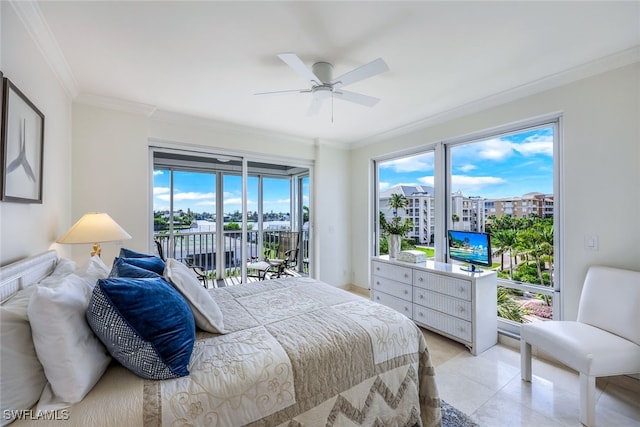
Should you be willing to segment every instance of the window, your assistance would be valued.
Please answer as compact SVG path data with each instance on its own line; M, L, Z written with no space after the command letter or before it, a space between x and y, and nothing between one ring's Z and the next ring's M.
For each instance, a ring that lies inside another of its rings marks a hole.
M433 259L435 255L435 229L436 225L435 208L436 202L434 184L434 150L414 155L376 162L378 201L376 209L378 213L378 227L386 221L391 221L395 216L403 223L407 220L408 228L401 243L401 249L413 249L425 252L427 258ZM376 252L380 254L388 254L387 234L381 229L377 229L378 235ZM402 197L406 204L404 208L395 209L388 203L395 197Z
M554 281L558 261L556 254L557 217L559 208L557 201L559 117L554 117L452 140L441 141L426 149L399 157L374 160L376 176L376 209L378 222L394 214L411 219L413 225L402 246L430 249L428 255L437 261L456 262L448 259L446 235L447 230L490 232L493 257L493 269L498 273L498 313L500 329L517 334L519 323L554 318L558 313L560 284ZM407 199L406 208L395 212L386 205L392 194L400 194ZM379 229L375 253L385 254L387 250L386 237Z
M501 329L517 332L517 324L554 318L554 297L558 286L554 282L555 255L554 234L555 227L554 214L554 148L557 144L557 121L552 121L538 125L460 142L446 143L448 164L447 182L451 194L449 228L458 230L490 232L494 267L498 275L498 316ZM455 221L455 215L461 215L462 221ZM468 207L470 215L466 216L464 208Z

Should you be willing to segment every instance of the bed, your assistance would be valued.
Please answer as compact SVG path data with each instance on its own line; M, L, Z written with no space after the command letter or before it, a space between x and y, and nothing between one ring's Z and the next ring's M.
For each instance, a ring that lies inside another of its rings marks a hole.
M2 396L3 425L16 418L10 425L17 427L49 425L74 426L171 426L184 425L207 426L353 426L439 426L441 421L440 402L435 381L435 373L423 335L413 322L394 310L313 279L300 277L265 281L206 291L217 305L224 320L224 333L218 334L197 329L188 361L189 375L163 380L144 379L110 357L107 368L79 402L65 408L11 407L19 396L25 393L26 383L47 389L50 385L40 369L28 369L35 378L22 378L18 384L5 381L6 369L19 356L19 362L36 364L41 351L31 355L24 349L11 352L5 328L2 332ZM53 250L0 268L0 295L3 317L11 305L12 297L33 286L47 286L47 278L61 270L61 261ZM8 334L21 334L21 345L30 345L24 322Z

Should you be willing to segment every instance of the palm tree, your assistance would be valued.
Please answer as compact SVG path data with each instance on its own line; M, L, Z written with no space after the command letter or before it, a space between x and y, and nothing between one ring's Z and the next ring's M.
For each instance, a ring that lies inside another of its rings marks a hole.
M396 216L398 215L398 209L404 209L408 206L409 202L407 198L403 195L398 193L393 193L390 197L387 203L387 205L393 209L393 215Z

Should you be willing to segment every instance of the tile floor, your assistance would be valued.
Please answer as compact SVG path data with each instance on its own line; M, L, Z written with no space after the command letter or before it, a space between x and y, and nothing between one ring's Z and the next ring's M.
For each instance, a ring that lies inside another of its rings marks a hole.
M483 427L516 427L520 426L551 427L578 427L582 425L578 420L579 379L577 373L559 365L534 357L532 364L533 381L529 383L520 379L520 365L519 341L501 336L499 344L475 357L461 344L423 329L436 371L436 378L441 398L463 411ZM622 376L597 379L596 423L598 427L640 427L640 381L630 377Z

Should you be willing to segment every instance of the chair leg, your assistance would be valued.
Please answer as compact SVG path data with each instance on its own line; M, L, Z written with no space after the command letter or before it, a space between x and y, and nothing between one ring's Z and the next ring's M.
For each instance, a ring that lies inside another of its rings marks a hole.
M521 376L522 380L530 382L532 376L531 357L531 344L528 343L521 338L520 342L521 350L520 348L521 362Z
M580 400L579 419L581 423L588 427L595 427L595 394L596 390L595 383L595 377L580 373Z

